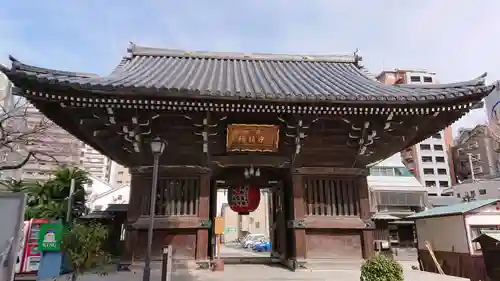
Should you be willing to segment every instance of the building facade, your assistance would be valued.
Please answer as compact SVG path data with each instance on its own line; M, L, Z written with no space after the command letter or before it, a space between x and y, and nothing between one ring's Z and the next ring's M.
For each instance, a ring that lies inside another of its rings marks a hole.
M81 143L80 162L80 168L85 170L94 177L107 181L106 175L108 162L106 157L94 149L90 146L83 143Z
M489 130L487 125L479 125L471 129L459 129L459 135L456 139L452 151L455 174L459 183L465 180L472 180L484 178L490 178L498 176L499 170L498 153L494 151L495 141L489 134Z
M108 182L112 185L130 185L131 180L131 176L128 168L115 162L108 158L107 157L106 166L106 173L105 177Z
M460 184L456 185L446 190L445 193L450 195L463 201L469 201L500 198L500 178L496 178L482 179L478 179L474 181L470 180L466 180Z
M436 133L429 138L413 146L409 147L402 151L401 156L405 165L428 190L429 196L438 196L442 195L443 190L451 186L454 182L454 174L451 155L451 148L453 139L451 127L447 127L442 131ZM385 84L409 84L413 85L430 84L439 84L436 74L422 69L394 69L396 70L384 71L377 76L377 80Z
M408 247L413 247L414 240L413 233L413 223L404 219L422 210L427 206L428 199L427 188L421 184L402 162L399 152L370 168L370 174L367 178L370 195L370 199L371 211L379 229L377 233L377 238L381 240L389 240L393 246Z

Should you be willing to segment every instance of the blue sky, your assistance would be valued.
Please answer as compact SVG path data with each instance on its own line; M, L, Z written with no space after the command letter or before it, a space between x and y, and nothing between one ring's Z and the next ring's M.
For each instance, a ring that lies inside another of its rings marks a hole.
M0 0L0 62L7 63L9 53L24 62L51 68L95 73L104 75L111 71L125 53L129 40L139 45L197 50L291 53L305 53L344 54L354 52L358 47L364 58L364 63L372 72L377 73L383 69L404 68L424 68L437 73L441 82L449 82L471 79L487 71L489 83L500 79L500 0L469 1L463 0L422 0L416 1L382 0L378 1L360 0L341 1L329 0L254 0L244 1L214 0L210 1L196 0L174 1L164 0L132 1L128 0L44 1L28 1ZM462 126L471 126L486 119L483 110L476 110L455 124L455 129Z

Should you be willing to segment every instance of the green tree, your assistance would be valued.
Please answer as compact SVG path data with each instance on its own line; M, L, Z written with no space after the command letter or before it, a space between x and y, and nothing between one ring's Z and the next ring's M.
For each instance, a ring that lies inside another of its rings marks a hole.
M75 188L72 200L73 205L72 212L72 217L75 218L82 216L85 212L85 200L86 198L85 185L92 183L87 172L78 168L70 167L61 167L55 171L52 178L45 182L25 182L12 180L1 183L13 192L23 192L27 194L27 201L25 215L25 219L38 218L65 218L72 179L75 179Z
M91 272L105 274L108 265L110 264L110 256L105 249L105 245L108 235L108 231L106 227L97 223L92 223L86 224L75 221L63 235L62 244L62 249L68 260L72 271L72 281L76 281L79 276L85 273Z
M398 262L383 255L378 255L366 261L361 268L361 281L403 281L404 279L402 266Z

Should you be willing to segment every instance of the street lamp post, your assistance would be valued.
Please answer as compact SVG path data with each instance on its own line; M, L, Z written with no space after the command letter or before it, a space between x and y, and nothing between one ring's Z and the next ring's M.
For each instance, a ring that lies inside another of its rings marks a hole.
M159 164L159 159L166 145L165 141L158 137L155 137L150 143L153 156L154 160L153 167L153 171L152 188L150 196L150 203L149 222L147 242L147 249L144 269L143 276L143 281L150 281L151 269L152 246L155 212L157 185L158 174Z

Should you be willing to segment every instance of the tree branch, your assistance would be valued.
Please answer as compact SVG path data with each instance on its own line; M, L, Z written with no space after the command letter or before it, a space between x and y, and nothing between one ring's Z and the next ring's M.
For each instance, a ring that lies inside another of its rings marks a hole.
M42 155L50 158L58 164L58 160L54 157L46 153L38 151L29 151L27 156L20 162L16 164L12 165L0 165L0 171L12 170L16 170L21 168L32 158L39 160L40 160L37 155Z

